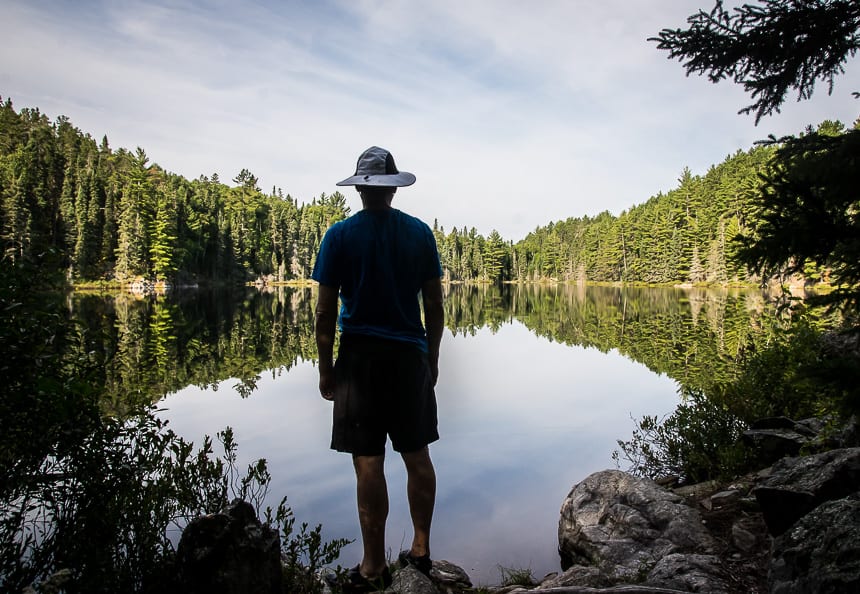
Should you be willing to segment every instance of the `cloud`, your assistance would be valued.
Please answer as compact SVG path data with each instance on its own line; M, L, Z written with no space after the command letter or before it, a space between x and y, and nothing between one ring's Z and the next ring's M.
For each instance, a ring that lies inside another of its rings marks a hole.
M63 114L96 137L107 134L113 147L143 147L153 161L188 178L215 172L225 181L246 167L257 175L264 190L277 186L303 201L336 190L334 182L350 174L358 153L373 143L393 150L400 166L418 175L418 184L399 193L397 205L429 221L437 218L446 228L467 226L487 235L494 228L514 241L549 221L607 211L616 213L672 187L685 165L697 173L770 133L789 134L829 117L851 122L859 111L849 92L860 86L853 62L830 98L822 87L811 102L786 104L783 114L754 127L752 119L735 113L749 102L738 87L685 77L681 65L669 61L646 39L665 27L681 26L695 7L686 0L661 0L647 3L563 1L425 2L346 0L232 3L168 1L146 3L128 0L108 3L3 2L0 92L21 107L35 105L51 116Z

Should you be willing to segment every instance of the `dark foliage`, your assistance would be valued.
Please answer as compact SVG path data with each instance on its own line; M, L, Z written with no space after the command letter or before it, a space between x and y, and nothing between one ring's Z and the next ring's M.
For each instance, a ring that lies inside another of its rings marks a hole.
M755 102L739 111L743 113L755 113L757 124L763 116L778 112L789 91L795 88L799 100L811 98L816 82L826 82L831 93L835 76L844 73L844 63L860 49L860 4L854 0L765 0L755 4L745 4L731 10L725 9L722 1L717 1L710 12L700 11L688 18L688 29L663 29L652 41L657 41L659 49L668 50L670 58L681 60L688 74L706 75L713 82L729 79L742 85Z
M746 425L723 406L698 391L689 391L684 394L684 400L672 414L662 419L648 415L637 421L632 438L628 441L617 440L620 450L612 454L617 463L624 463L628 472L654 479L667 476L677 476L684 483L695 483L717 478L732 476L745 467L745 452L740 443L740 437Z
M832 92L835 77L844 72L844 63L860 49L860 4L855 0L766 0L727 11L719 0L710 12L699 11L688 19L688 29L664 29L655 39L659 49L668 50L670 58L680 58L688 73L706 74L714 83L727 77L743 85L756 101L741 112L755 112L757 124L761 117L779 110L789 89L797 89L799 101L810 97L816 82L825 81ZM860 132L856 129L843 134L841 124L825 121L816 132L781 139L777 151L763 175L763 186L753 199L756 210L753 234L744 234L744 245L738 259L765 271L781 268L796 273L806 273L809 263L830 269L834 283L842 286L828 299L856 313L860 275L860 211L858 164L860 157Z
M739 257L751 266L773 273L804 273L809 263L828 269L840 284L835 292L822 296L819 301L840 305L854 311L860 310L860 129L841 134L813 132L794 138L783 139L770 166L765 174L757 226L754 234L745 238Z
M82 328L71 320L60 293L42 294L32 286L40 278L25 264L14 265L5 257L0 262L0 343L5 353L0 362L5 387L0 394L0 592L19 592L30 585L38 585L37 591L96 592L173 592L177 586L174 545L180 530L192 517L220 510L232 496L252 502L259 513L271 480L264 459L251 464L243 476L236 468L236 446L229 428L218 435L225 454L217 457L207 436L198 447L173 433L152 407L125 409L123 415L104 415L105 372ZM266 510L266 518L281 532L287 582L291 592L318 592L313 572L336 559L345 541L322 542L320 527L295 530L292 513L283 499L275 512ZM125 383L126 393L136 387Z

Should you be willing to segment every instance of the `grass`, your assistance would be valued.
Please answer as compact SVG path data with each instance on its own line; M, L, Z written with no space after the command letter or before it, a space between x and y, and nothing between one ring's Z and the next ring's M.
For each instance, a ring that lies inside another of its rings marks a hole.
M534 587L538 583L533 574L531 568L509 568L500 565L498 566L501 576L501 586L517 586Z

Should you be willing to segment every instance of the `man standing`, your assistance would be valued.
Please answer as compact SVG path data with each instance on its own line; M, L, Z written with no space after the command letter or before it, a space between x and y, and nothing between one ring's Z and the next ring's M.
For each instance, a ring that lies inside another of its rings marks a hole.
M402 565L412 565L426 574L431 569L429 535L435 501L436 477L427 445L438 439L435 386L438 375L438 357L443 327L442 272L434 237L427 224L390 206L397 188L414 184L414 174L398 171L390 152L374 146L360 154L355 174L336 185L357 187L364 208L347 219L334 224L324 236L312 276L320 284L316 313L316 339L319 355L320 391L323 398L334 401L331 448L352 454L357 483L357 501L364 557L339 586L346 592L363 592L386 588L392 582L385 556L385 526L388 513L388 497L384 469L385 439L390 436L394 450L400 453L407 469L407 493L414 534L411 548L398 556ZM336 366L332 361L336 321L341 333ZM338 295L342 301L338 317ZM424 325L420 317L423 303Z

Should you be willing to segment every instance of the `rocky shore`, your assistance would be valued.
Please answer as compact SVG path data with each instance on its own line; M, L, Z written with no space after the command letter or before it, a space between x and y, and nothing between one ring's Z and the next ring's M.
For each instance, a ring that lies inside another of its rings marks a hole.
M569 594L594 593L641 594L706 592L715 594L748 593L836 593L860 591L860 428L852 421L841 431L824 434L822 422L769 419L750 429L744 438L767 466L728 483L708 483L673 488L617 470L605 470L592 474L574 486L561 505L558 533L561 572L546 576L537 583L474 588L466 572L452 562L435 560L429 577L409 567L396 570L389 594L460 594L477 591L495 594ZM179 563L188 578L188 592L280 592L277 534L271 534L247 508L235 503L230 511L196 520L187 528L179 548ZM232 543L232 538L248 536L253 542Z

